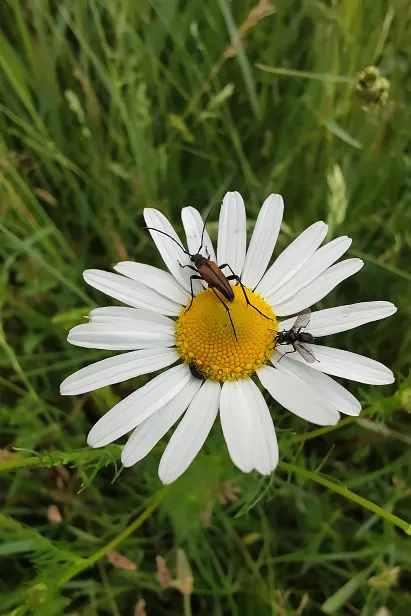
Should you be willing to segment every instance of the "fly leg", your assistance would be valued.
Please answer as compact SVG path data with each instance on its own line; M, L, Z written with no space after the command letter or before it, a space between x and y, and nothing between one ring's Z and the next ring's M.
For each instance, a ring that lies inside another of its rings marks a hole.
M213 287L208 287L211 288L211 289L218 299L223 305L226 311L232 327L234 334L236 340L238 340L234 324L231 316L229 307L228 307Z
M297 351L297 350L294 344L292 344L293 348L293 350L291 351L289 351L285 353L281 354L281 357L278 362L279 364L280 362L287 354L291 354Z
M232 280L236 280L240 285L246 301L246 304L256 310L260 315L269 320L274 320L269 317L263 313L255 306L249 301L245 288L239 276L234 273L231 267L227 264L222 264L222 265L218 267L222 270L223 268L228 267L231 272L232 275L228 276L227 279L228 281Z

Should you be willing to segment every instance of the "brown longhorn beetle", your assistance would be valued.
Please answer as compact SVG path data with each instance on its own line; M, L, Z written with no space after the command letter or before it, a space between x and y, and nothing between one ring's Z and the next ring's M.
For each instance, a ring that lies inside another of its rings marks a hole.
M200 253L203 247L204 234L207 220L211 212L212 207L205 220L201 237L201 243L197 253L193 254L189 253L184 247L171 236L165 232L155 228L149 227L142 227L138 232L144 229L152 230L167 236L178 245L181 249L190 259L193 265L188 264L184 265L178 262L182 268L188 268L195 272L190 278L191 301L186 311L190 310L194 299L193 280L201 280L207 283L209 289L211 289L218 299L224 306L231 324L236 340L237 336L234 324L230 313L230 309L217 292L218 291L227 302L232 302L235 296L229 281L234 279L241 286L247 305L253 308L264 317L271 320L268 316L264 315L260 310L249 301L245 288L239 276L235 274L229 264L225 263L219 266L215 262L210 260L210 256L207 250L207 258ZM221 271L227 267L231 273L228 277Z

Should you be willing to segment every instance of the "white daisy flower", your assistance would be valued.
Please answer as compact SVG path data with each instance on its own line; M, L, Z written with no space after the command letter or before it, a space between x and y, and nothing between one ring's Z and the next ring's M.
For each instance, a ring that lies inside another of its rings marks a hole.
M361 407L357 399L328 375L379 385L394 382L393 373L379 362L354 353L317 344L304 344L304 357L291 346L280 343L279 332L291 330L296 318L278 319L299 313L321 300L341 282L361 269L363 262L355 257L335 263L349 248L352 239L342 236L320 247L327 234L327 225L321 221L312 225L293 241L267 269L280 229L283 213L283 201L280 195L271 194L261 207L248 248L246 244L246 214L243 200L239 192L228 192L224 198L220 213L216 254L208 233L204 231L202 254L218 264L228 264L241 279L251 306L247 306L242 287L234 281L232 287L234 299L230 302L198 280L193 280L194 298L191 305L190 281L192 263L173 227L161 212L150 208L144 210L146 224L169 235L149 231L170 273L146 264L122 261L115 266L116 274L98 270L86 270L83 277L90 285L129 306L92 309L89 322L73 328L68 335L69 343L82 347L128 352L91 364L70 376L61 384L61 393L67 395L83 393L167 368L152 380L117 404L99 420L89 433L88 444L92 447L101 447L133 431L122 452L121 461L127 468L142 459L181 417L160 461L159 476L164 484L172 483L187 469L205 442L219 411L222 428L231 460L241 471L269 474L276 468L279 456L275 430L269 409L255 380L264 387L278 403L299 417L318 425L336 425L341 414L359 415ZM376 301L342 306L313 312L307 326L302 330L309 341L390 316L397 310L391 302ZM204 226L203 221L197 209L186 207L181 212L189 253L198 253Z

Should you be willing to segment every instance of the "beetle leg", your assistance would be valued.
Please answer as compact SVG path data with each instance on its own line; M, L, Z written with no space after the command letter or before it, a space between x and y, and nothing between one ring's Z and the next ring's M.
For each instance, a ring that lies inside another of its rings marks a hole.
M229 267L229 268L234 275L233 269L232 271L231 267L227 264L229 263L225 263L223 264L218 266L220 270L221 269L222 270L224 268Z
M274 320L264 314L256 307L250 302L246 293L245 288L239 276L234 273L231 267L227 264L222 264L222 265L218 267L221 269L227 267L228 267L232 274L232 275L228 276L227 279L228 281L232 280L236 280L241 287L243 293L247 304L248 305L256 310L260 315L269 320Z
M198 274L198 270L193 266L189 264L185 265L182 265L180 261L177 261L177 263L181 266L179 267L184 268L188 267L189 268Z
M186 312L188 312L190 309L192 305L194 297L193 284L193 280L203 280L203 278L201 276L197 275L192 275L190 278L190 284L191 298L190 303L188 307L185 311Z
M226 311L232 327L235 337L236 340L238 340L234 324L231 316L229 307L228 307L213 287L209 287L214 293L219 300L223 305Z

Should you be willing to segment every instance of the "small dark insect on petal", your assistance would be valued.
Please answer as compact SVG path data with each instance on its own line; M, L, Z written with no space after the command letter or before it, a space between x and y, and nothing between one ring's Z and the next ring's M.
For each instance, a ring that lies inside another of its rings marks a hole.
M189 368L192 375L193 376L198 379L201 380L205 380L205 377L198 367L197 368L196 364L193 362L189 364Z

